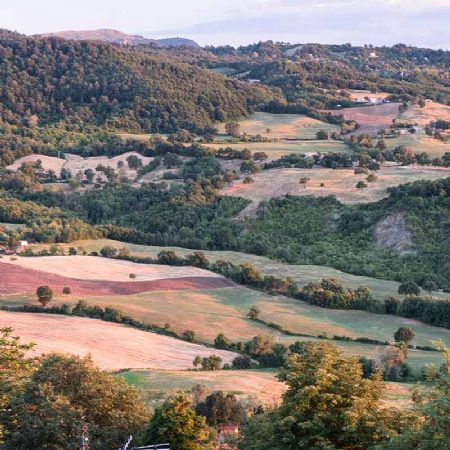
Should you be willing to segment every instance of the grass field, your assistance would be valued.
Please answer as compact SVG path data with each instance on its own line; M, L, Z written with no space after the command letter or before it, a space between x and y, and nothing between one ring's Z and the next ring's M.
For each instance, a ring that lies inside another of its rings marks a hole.
M423 133L415 134L407 133L407 134L392 138L386 139L386 143L389 148L394 148L400 145L404 145L411 149L415 153L420 153L424 152L433 157L441 157L445 153L450 151L450 143L439 140L428 136Z
M279 404L281 397L287 386L276 379L276 371L268 369L269 370L251 370L208 372L186 371L151 371L137 370L121 373L127 382L136 386L142 390L147 401L156 403L172 392L181 391L190 391L195 386L200 384L206 388L206 392L222 391L235 394L246 406L254 406L260 404L271 406ZM411 385L403 383L387 383L382 401L389 406L408 407L411 403Z
M330 111L334 114L339 115L343 115L345 119L356 121L360 126L357 132L360 133L376 134L379 130L387 128L392 124L392 120L397 118L399 114L399 103L387 103L385 104L346 108Z
M443 120L450 121L450 106L434 102L427 102L425 106L422 109L419 105L414 105L406 109L406 111L400 115L399 119L404 119L416 123L420 126L423 127L432 121L439 120Z
M191 277L203 277L222 278L221 276L212 272L202 269L194 267L184 267L168 266L156 264L139 264L127 261L111 259L101 257L76 255L77 256L58 256L28 257L4 258L2 262L21 267L45 272L61 276L84 280L95 280L118 281L129 282L131 273L135 274L135 280L142 281L150 281L164 279Z
M108 166L118 171L118 165L119 161L124 162L124 174L130 178L135 178L137 174L136 170L133 170L128 167L127 158L132 155L136 156L142 160L143 165L147 165L153 158L143 156L135 152L128 152L118 156L110 158L103 156L84 158L80 156L66 153L64 159L37 154L22 157L6 168L14 171L18 170L23 163L41 161L42 165L45 170L53 170L59 178L62 167L71 172L73 178L79 171L83 172L88 169L95 170L98 165ZM102 172L96 172L96 178L99 176L103 181L107 179Z
M139 330L116 324L93 319L42 314L16 313L0 311L0 326L7 326L13 328L14 334L20 336L23 342L33 342L37 345L31 352L36 355L52 352L72 353L82 356L91 354L95 363L104 369L113 370L132 368L185 369L192 367L192 361L196 355L208 356L214 353L221 357L224 362L231 362L236 355L231 352L210 349L204 346L181 341L173 338Z
M354 288L367 285L376 299L383 300L390 295L397 295L399 283L397 282L349 274L329 267L310 265L290 265L261 256L231 251L211 251L203 250L210 260L225 259L237 264L249 262L255 265L262 274L284 277L290 276L301 286L311 282L316 282L324 278L336 278L342 281L345 286ZM104 239L100 240L91 240L79 241L73 244L58 244L67 252L70 246L83 247L87 252L98 251L105 245L110 245L118 249L124 247L128 249L132 255L143 257L156 257L161 250L171 249L181 256L189 254L196 250L177 247L168 247L148 246L121 242L112 240ZM450 294L435 292L434 297L445 299L450 299ZM50 246L43 244L34 246L35 250L39 250Z
M339 127L303 115L293 114L275 114L260 112L256 112L246 119L239 121L240 131L250 135L260 135L272 139L316 139L316 133L320 130L325 130L329 132L338 131ZM221 138L226 137L225 132L225 124L219 124L218 129Z
M360 189L355 187L357 182L361 180L365 181L368 175L355 175L353 169L298 169L294 168L265 170L253 176L254 184L245 184L241 181L237 181L222 190L225 195L243 197L252 200L252 207L246 209L247 213L256 209L260 201L283 196L287 194L300 196L305 195L323 196L334 195L340 201L346 203L372 202L382 199L388 195L386 188L422 179L431 180L445 177L450 175L449 170L434 170L418 167L414 169L408 167L386 166L376 173L377 178L376 182L368 183L368 188ZM303 177L311 178L306 187L298 182ZM320 187L321 183L324 183L324 187Z
M237 150L241 150L246 148L253 152L259 152L259 151L267 153L269 159L277 159L284 155L295 154L335 153L352 153L352 151L348 145L341 141L329 140L290 141L286 140L281 140L277 142L251 143L253 142L232 144L226 143L217 143L207 144L205 145L211 148L218 149L225 147L229 147Z

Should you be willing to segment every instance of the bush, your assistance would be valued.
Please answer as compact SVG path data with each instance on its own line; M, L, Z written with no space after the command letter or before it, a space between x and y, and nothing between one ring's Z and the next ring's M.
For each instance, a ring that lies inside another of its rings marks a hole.
M71 294L71 290L70 287L66 286L65 286L62 291L64 293L62 294L69 295Z

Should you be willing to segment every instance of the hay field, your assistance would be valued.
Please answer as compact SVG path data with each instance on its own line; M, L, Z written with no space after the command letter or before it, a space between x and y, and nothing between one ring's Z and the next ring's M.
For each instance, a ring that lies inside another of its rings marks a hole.
M208 147L215 149L229 147L237 150L248 149L253 152L264 152L268 154L269 159L276 159L282 156L292 154L340 153L352 153L351 148L345 143L341 141L329 140L315 140L295 141L282 140L275 142L270 142L256 143L248 142L233 144L235 143L218 143L204 144Z
M359 286L367 286L377 300L381 300L392 295L397 295L399 283L394 281L378 279L364 276L349 274L336 269L324 266L287 264L261 256L231 251L214 251L202 250L212 262L218 259L225 259L237 264L249 262L255 265L262 274L284 277L290 276L301 286L311 282L316 282L324 278L336 278L342 281L345 286L355 288ZM183 256L190 254L196 250L178 247L165 247L140 245L105 239L99 240L84 240L69 244L59 244L59 246L67 252L69 247L73 246L83 248L87 251L99 251L104 245L110 245L116 248L126 247L132 255L143 257L156 257L161 250L174 250L178 255ZM450 293L433 292L433 296L443 299L450 299ZM36 244L32 246L37 250L49 248L49 244Z
M16 313L0 311L0 325L14 328L14 334L20 336L24 342L35 342L36 346L31 353L38 355L51 352L73 353L82 356L91 354L95 363L104 369L113 370L130 368L188 369L192 367L192 360L197 355L208 356L214 353L221 357L224 362L231 362L236 355L230 352L211 349L201 345L193 344L172 338L138 330L121 325L93 319L29 313Z
M377 201L387 196L387 188L422 179L432 180L449 176L450 172L444 169L438 170L419 167L414 168L393 166L386 166L376 173L378 179L374 182L368 184L368 188L360 189L355 187L359 180L365 181L367 175L355 175L353 169L299 169L293 168L265 170L253 176L254 184L244 184L242 180L236 181L222 190L223 195L242 197L252 200L253 206L246 209L246 213L254 211L260 201L283 196L287 194L299 196L309 195L318 196L334 195L340 201L346 203L356 203ZM306 187L298 181L303 177L311 178ZM319 186L324 183L324 187Z
M399 113L398 109L399 107L399 103L387 103L385 104L346 108L328 111L336 115L343 115L345 119L355 121L361 126L357 131L358 134L363 133L375 134L380 130L387 128L392 124L392 120L398 118Z
M377 99L383 99L387 98L387 97L392 94L387 93L383 93L377 92L378 93L373 93L368 90L349 90L347 91L353 101L361 98L363 97L367 97Z
M407 133L407 134L392 138L386 139L387 146L392 149L400 145L404 145L411 149L415 153L420 153L424 152L433 157L442 157L446 152L450 152L450 143L439 140L428 136L423 133L415 134Z
M165 279L192 277L201 277L224 278L219 275L203 269L192 267L179 267L154 264L139 264L131 262L100 257L75 255L76 256L54 256L32 257L18 257L14 260L3 258L3 263L19 266L25 268L41 271L61 276L84 280L130 281L129 274L134 273L137 281L151 281Z
M245 132L249 135L260 135L272 139L316 139L316 133L320 130L325 130L329 132L338 131L339 127L325 122L302 115L296 114L276 114L260 112L256 112L247 118L239 122L241 132ZM221 123L218 127L218 133L225 136L225 124ZM269 133L266 132L269 128Z
M427 102L423 108L417 105L413 105L407 108L405 112L401 114L399 118L414 122L423 127L429 123L429 122L441 119L442 120L450 121L450 106L445 105L440 103L432 102Z

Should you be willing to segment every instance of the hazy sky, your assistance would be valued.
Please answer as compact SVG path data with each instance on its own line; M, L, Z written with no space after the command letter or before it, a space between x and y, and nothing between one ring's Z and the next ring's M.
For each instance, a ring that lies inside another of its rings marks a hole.
M178 35L195 39L201 44L225 44L240 45L268 39L295 43L314 42L326 43L383 44L403 43L429 47L450 49L450 0L157 0L29 0L0 0L0 28L5 28L29 34L75 29L113 28L132 33L144 34L149 37L166 37Z

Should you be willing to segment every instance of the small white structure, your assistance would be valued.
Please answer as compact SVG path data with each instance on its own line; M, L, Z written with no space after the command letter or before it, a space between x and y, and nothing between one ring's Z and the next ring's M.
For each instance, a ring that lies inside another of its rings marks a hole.
M27 247L28 245L28 241L24 240L20 240L22 241L19 241L19 247Z

